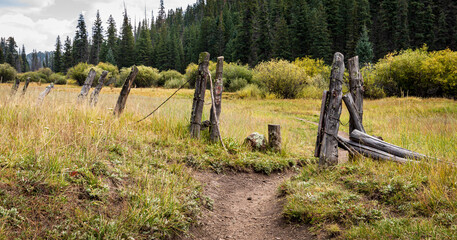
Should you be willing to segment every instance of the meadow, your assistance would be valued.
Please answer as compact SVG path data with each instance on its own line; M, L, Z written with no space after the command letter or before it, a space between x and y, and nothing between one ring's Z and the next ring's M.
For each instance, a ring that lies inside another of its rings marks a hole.
M169 238L187 231L203 208L212 202L202 194L202 185L191 176L194 171L214 171L219 173L242 172L257 172L265 174L292 169L298 174L280 186L279 192L285 196L284 216L292 222L311 224L313 232L321 237L358 238L382 238L386 236L408 238L415 232L419 238L453 238L457 230L457 172L454 166L433 161L403 165L366 159L357 159L327 170L319 170L313 157L317 126L295 119L300 118L313 122L319 121L320 99L240 99L235 92L224 94L222 103L221 132L227 152L218 144L209 143L209 133L204 133L201 140L190 139L188 128L193 94L193 90L182 90L173 99L146 121L136 124L174 91L158 88L132 89L125 111L118 119L112 113L120 88L103 88L97 107L92 108L85 104L77 105L76 100L80 88L75 86L56 86L40 107L36 105L37 96L46 87L32 84L25 95L10 97L11 84L0 84L0 239L22 238L67 239L129 239ZM365 101L364 125L369 134L381 136L388 142L453 163L457 157L457 102L448 99L386 98ZM282 125L283 150L279 153L269 152L253 152L243 145L244 140L252 131L266 134L269 123ZM343 110L341 130L347 132L348 112ZM203 119L208 119L210 106L206 104Z

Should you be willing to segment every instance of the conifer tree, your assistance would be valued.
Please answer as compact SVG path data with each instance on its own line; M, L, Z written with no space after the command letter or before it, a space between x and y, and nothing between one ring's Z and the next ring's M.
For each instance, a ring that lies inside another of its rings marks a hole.
M108 61L107 57L109 49L111 49L112 58L110 62L112 62L110 63L116 62L117 50L117 41L118 43L116 24L114 19L111 14L107 22L108 26L106 33L106 41L103 41L103 43L100 52L100 61L104 61L102 62Z
M313 57L318 58L324 59L328 63L330 63L332 58L331 47L331 43L329 34L327 26L326 15L324 8L321 1L316 8L311 11L310 16L308 23L309 34L310 42L310 52Z
M286 21L284 17L280 17L277 21L275 25L275 29L273 37L273 57L287 60L291 60L292 56L290 49L290 44L289 39L290 39L287 22Z
M111 64L115 65L117 64L115 58L115 56L112 50L112 48L109 48L106 56L106 62L111 63Z
M395 25L396 27L394 37L395 35L395 48L398 49L405 49L409 48L410 44L408 24L408 0L398 0L398 7L396 17L396 21Z
M73 63L72 46L71 41L69 37L67 36L64 46L64 51L62 59L61 71L63 72L67 72L68 69L72 67L74 62Z
M135 49L134 39L131 25L127 14L127 10L125 8L123 23L121 30L121 37L119 45L119 49L117 61L120 68L124 67L128 67L132 66L135 62L135 57L133 53L134 53Z
M408 14L409 22L408 20L410 34L411 46L414 47L420 47L424 44L431 45L433 44L434 36L434 31L433 31L435 16L433 13L431 1L429 0L411 0L409 6L409 10Z
M14 67L16 67L16 63L18 58L17 45L15 40L13 37L9 37L6 41L7 45L6 60L7 63ZM16 69L19 70L21 69Z
M308 29L307 22L309 11L309 7L306 1L294 0L293 4L294 7L291 14L292 15L291 30L291 37L292 53L295 58L299 57L303 57L309 54L309 48Z
M256 20L257 26L255 29L255 33L256 37L255 44L257 47L257 63L264 61L268 61L272 55L272 51L271 36L270 25L268 21L268 12L267 12L265 0L261 0L257 9Z
M60 36L58 36L56 42L56 48L54 52L54 58L53 71L59 73L57 72L62 72L62 60L61 43Z
M90 63L95 65L99 63L100 59L100 52L101 46L103 42L103 30L102 23L99 12L97 9L96 19L93 26L92 31L93 35L92 36L92 46L91 46L89 62Z
M145 20L141 26L141 27L138 38L135 48L136 62L137 65L142 65L151 66L152 64L152 58L151 60L152 52L152 43L148 27L145 21L147 20Z
M76 33L75 36L73 43L73 59L75 63L83 62L87 62L88 60L88 36L85 22L84 17L81 13L79 17Z
M3 50L0 46L0 64L3 64L5 61L3 51Z
M359 58L360 64L365 64L370 63L373 61L374 55L372 43L370 42L368 32L366 26L363 26L361 34L356 46L355 53Z
M27 58L24 44L22 47L21 56L22 68L22 72L26 72L30 71L30 69ZM0 62L1 64L1 59Z
M255 0L245 0L244 7L241 19L241 23L237 26L237 35L234 44L234 60L239 60L243 63L246 63L252 66L255 64L253 56L254 54L252 49L253 43L252 33L253 25L253 17L255 14Z

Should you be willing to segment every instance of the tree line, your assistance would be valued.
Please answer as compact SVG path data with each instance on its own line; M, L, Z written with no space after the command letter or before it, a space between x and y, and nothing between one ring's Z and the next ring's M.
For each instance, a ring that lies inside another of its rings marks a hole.
M64 40L57 37L56 48L47 64L56 72L64 72L70 67L80 62L95 64L99 62L109 62L120 67L127 67L135 64L140 65L152 66L161 70L173 69L183 72L188 64L197 61L199 52L209 51L214 59L222 54L227 61L238 62L254 66L261 62L276 58L292 60L298 57L311 56L330 63L333 53L338 51L348 56L359 55L363 63L373 62L391 52L411 48L420 48L426 43L430 50L457 49L457 3L451 0L262 0L199 0L185 9L181 8L166 11L162 0L156 17L146 18L138 22L132 22L125 8L120 30L113 17L109 16L105 30L101 15L97 13L95 21L92 25L92 35L88 33L84 16L80 14L74 38L68 37ZM7 39L1 47L6 56L1 58L17 67L21 64L21 69L27 70L27 63L22 56L26 50L18 51L12 50L16 46ZM38 65L31 57L31 65Z

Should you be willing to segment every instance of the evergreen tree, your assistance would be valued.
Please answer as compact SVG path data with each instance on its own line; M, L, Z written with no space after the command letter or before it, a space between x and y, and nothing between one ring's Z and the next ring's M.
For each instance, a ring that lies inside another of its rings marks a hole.
M111 63L111 64L115 65L117 64L115 58L115 56L112 50L112 48L109 48L106 56L106 62Z
M359 61L361 64L365 64L370 63L373 61L374 55L372 43L370 42L368 32L366 26L363 26L360 38L359 39L356 46L355 53L359 57Z
M234 44L235 48L234 49L234 60L239 60L243 63L246 63L252 66L255 64L254 60L254 53L252 49L253 43L252 33L253 27L253 17L255 14L255 0L246 0L244 4L243 14L241 19L241 23L237 26L237 35Z
M294 8L292 12L291 32L292 38L292 49L294 58L303 57L309 54L309 45L307 21L309 12L309 7L306 1L297 0L293 0L293 4Z
M395 45L396 49L405 49L409 48L409 44L410 40L409 38L408 19L408 0L398 0L398 6L396 18L396 27L394 37L395 35Z
M64 51L62 59L61 71L63 72L67 72L69 68L70 68L73 66L74 62L73 63L72 46L71 41L69 37L67 36L64 46Z
M160 6L158 14L158 17L156 23L158 28L162 27L162 26L166 19L166 14L164 5L164 1L162 0L160 0Z
M271 38L270 25L268 21L268 12L267 12L265 0L260 0L259 5L257 9L256 20L257 26L255 29L255 33L256 37L255 44L257 47L257 63L264 61L268 61L272 55L272 49Z
M5 61L3 51L3 50L0 46L0 64L3 64Z
M103 42L103 30L102 23L98 9L97 11L96 19L95 21L92 30L93 35L92 36L92 46L91 46L89 62L92 64L96 65L99 63L100 59L100 52L101 46Z
M116 24L114 19L111 14L107 22L108 26L106 33L106 41L103 41L103 42L100 53L100 61L104 62L108 61L107 56L109 49L111 49L112 58L111 60L112 62L116 62L117 50L117 41L118 43Z
M424 44L431 46L435 37L434 36L434 32L433 30L435 17L433 13L432 5L430 0L411 0L409 5L408 20L410 36L411 44L412 47L420 47Z
M88 36L85 23L84 17L81 13L79 17L76 33L75 36L73 43L73 59L75 63L83 62L87 62L88 60Z
M287 60L291 60L292 56L290 49L290 44L289 39L290 39L287 22L286 21L284 17L280 17L277 21L275 27L274 35L273 40L273 57Z
M14 38L13 37L9 37L6 41L7 45L6 58L6 62L11 65L11 66L16 67L16 63L18 58L17 45ZM19 70L21 69L17 69L15 70Z
M30 71L30 69L27 58L24 44L22 47L21 57L22 67L22 72L26 72ZM0 62L1 64L1 59Z
M121 30L121 37L119 45L118 59L117 62L120 68L125 67L129 67L135 64L135 57L133 53L134 53L135 49L134 39L131 25L127 14L127 10L125 8L123 23Z
M54 58L53 71L59 73L57 72L62 72L62 60L61 43L60 36L58 36L56 42L56 48L54 52Z
M440 50L444 49L448 47L447 42L447 40L449 36L449 31L448 26L446 20L446 14L444 10L440 10L437 23L436 22L435 31L435 38L433 46L432 44L432 49L436 50Z
M135 47L136 63L138 65L142 65L151 66L152 64L152 58L151 60L152 52L152 43L149 30L147 25L145 21L144 20L143 24L139 33L138 40Z
M326 15L324 8L321 1L316 8L311 11L310 16L308 23L309 34L310 42L310 52L313 57L318 58L324 59L327 63L331 63L332 59L331 44L330 37L327 26Z

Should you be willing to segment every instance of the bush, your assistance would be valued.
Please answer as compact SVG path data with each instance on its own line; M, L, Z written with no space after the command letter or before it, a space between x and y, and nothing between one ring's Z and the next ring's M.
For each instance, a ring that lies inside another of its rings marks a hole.
M239 90L242 89L248 85L248 81L246 79L242 78L237 78L233 80L232 80L228 89L229 92L234 92Z
M238 97L243 99L248 98L252 98L259 99L263 97L264 95L264 94L257 85L253 84L249 84L242 89L238 91L237 92Z
M233 92L241 89L247 85L247 84L252 83L253 75L253 73L251 69L246 65L240 65L236 63L224 63L224 67L223 74L224 84L225 88L229 91L233 91ZM211 73L215 78L215 73ZM236 81L238 83L233 83ZM245 83L244 85L241 83Z
M1 82L13 81L15 78L17 74L16 70L7 63L3 63L5 64L0 64L0 78Z
M66 78L63 74L59 73L54 73L49 77L49 81L52 82L53 82L58 85L65 85L67 82Z
M33 82L45 82L45 79L41 79L40 75L36 72L28 72L20 74L18 76L22 83L23 82L25 82L30 76L30 81Z
M49 68L40 68L37 72L44 81L48 83L51 82L50 78L53 73L53 71Z
M185 78L186 81L189 81L189 88L193 88L195 86L195 82L198 75L198 65L194 63L190 63L186 69Z
M311 82L309 77L306 73L304 69L297 66L285 60L272 60L272 61L260 63L254 70L254 81L262 86L265 86L269 93L273 93L277 96L283 98L296 98L305 86Z
M117 80L119 77L119 71L118 67L110 63L107 63L101 62L95 67L102 70L101 72L106 71L108 71L109 72L106 78L106 79L110 79L113 78ZM98 77L97 80L98 82Z
M377 79L373 76L374 74L373 69L373 65L368 65L361 69L361 71L364 81L364 97L370 98L373 99L378 99L386 97L386 95L381 85L374 80Z
M166 82L165 81L164 88L170 89L173 88L178 88L182 86L186 81L184 78L175 78L171 79Z
M135 86L140 88L145 87L157 86L158 81L160 77L159 70L156 69L151 67L141 66L137 66L139 72L134 82ZM122 86L127 78L131 71L131 68L122 68L121 70L120 77L119 81L116 82L116 87L118 87Z
M75 66L69 69L67 74L67 78L76 80L79 85L83 85L91 68L95 67L94 66L90 64L84 63L80 63Z
M176 79L174 82L176 83L180 82L184 83L184 76L180 73L178 71L172 70L167 70L169 71L164 71L160 73L160 77L157 85L160 86L164 86L165 83L171 80Z

